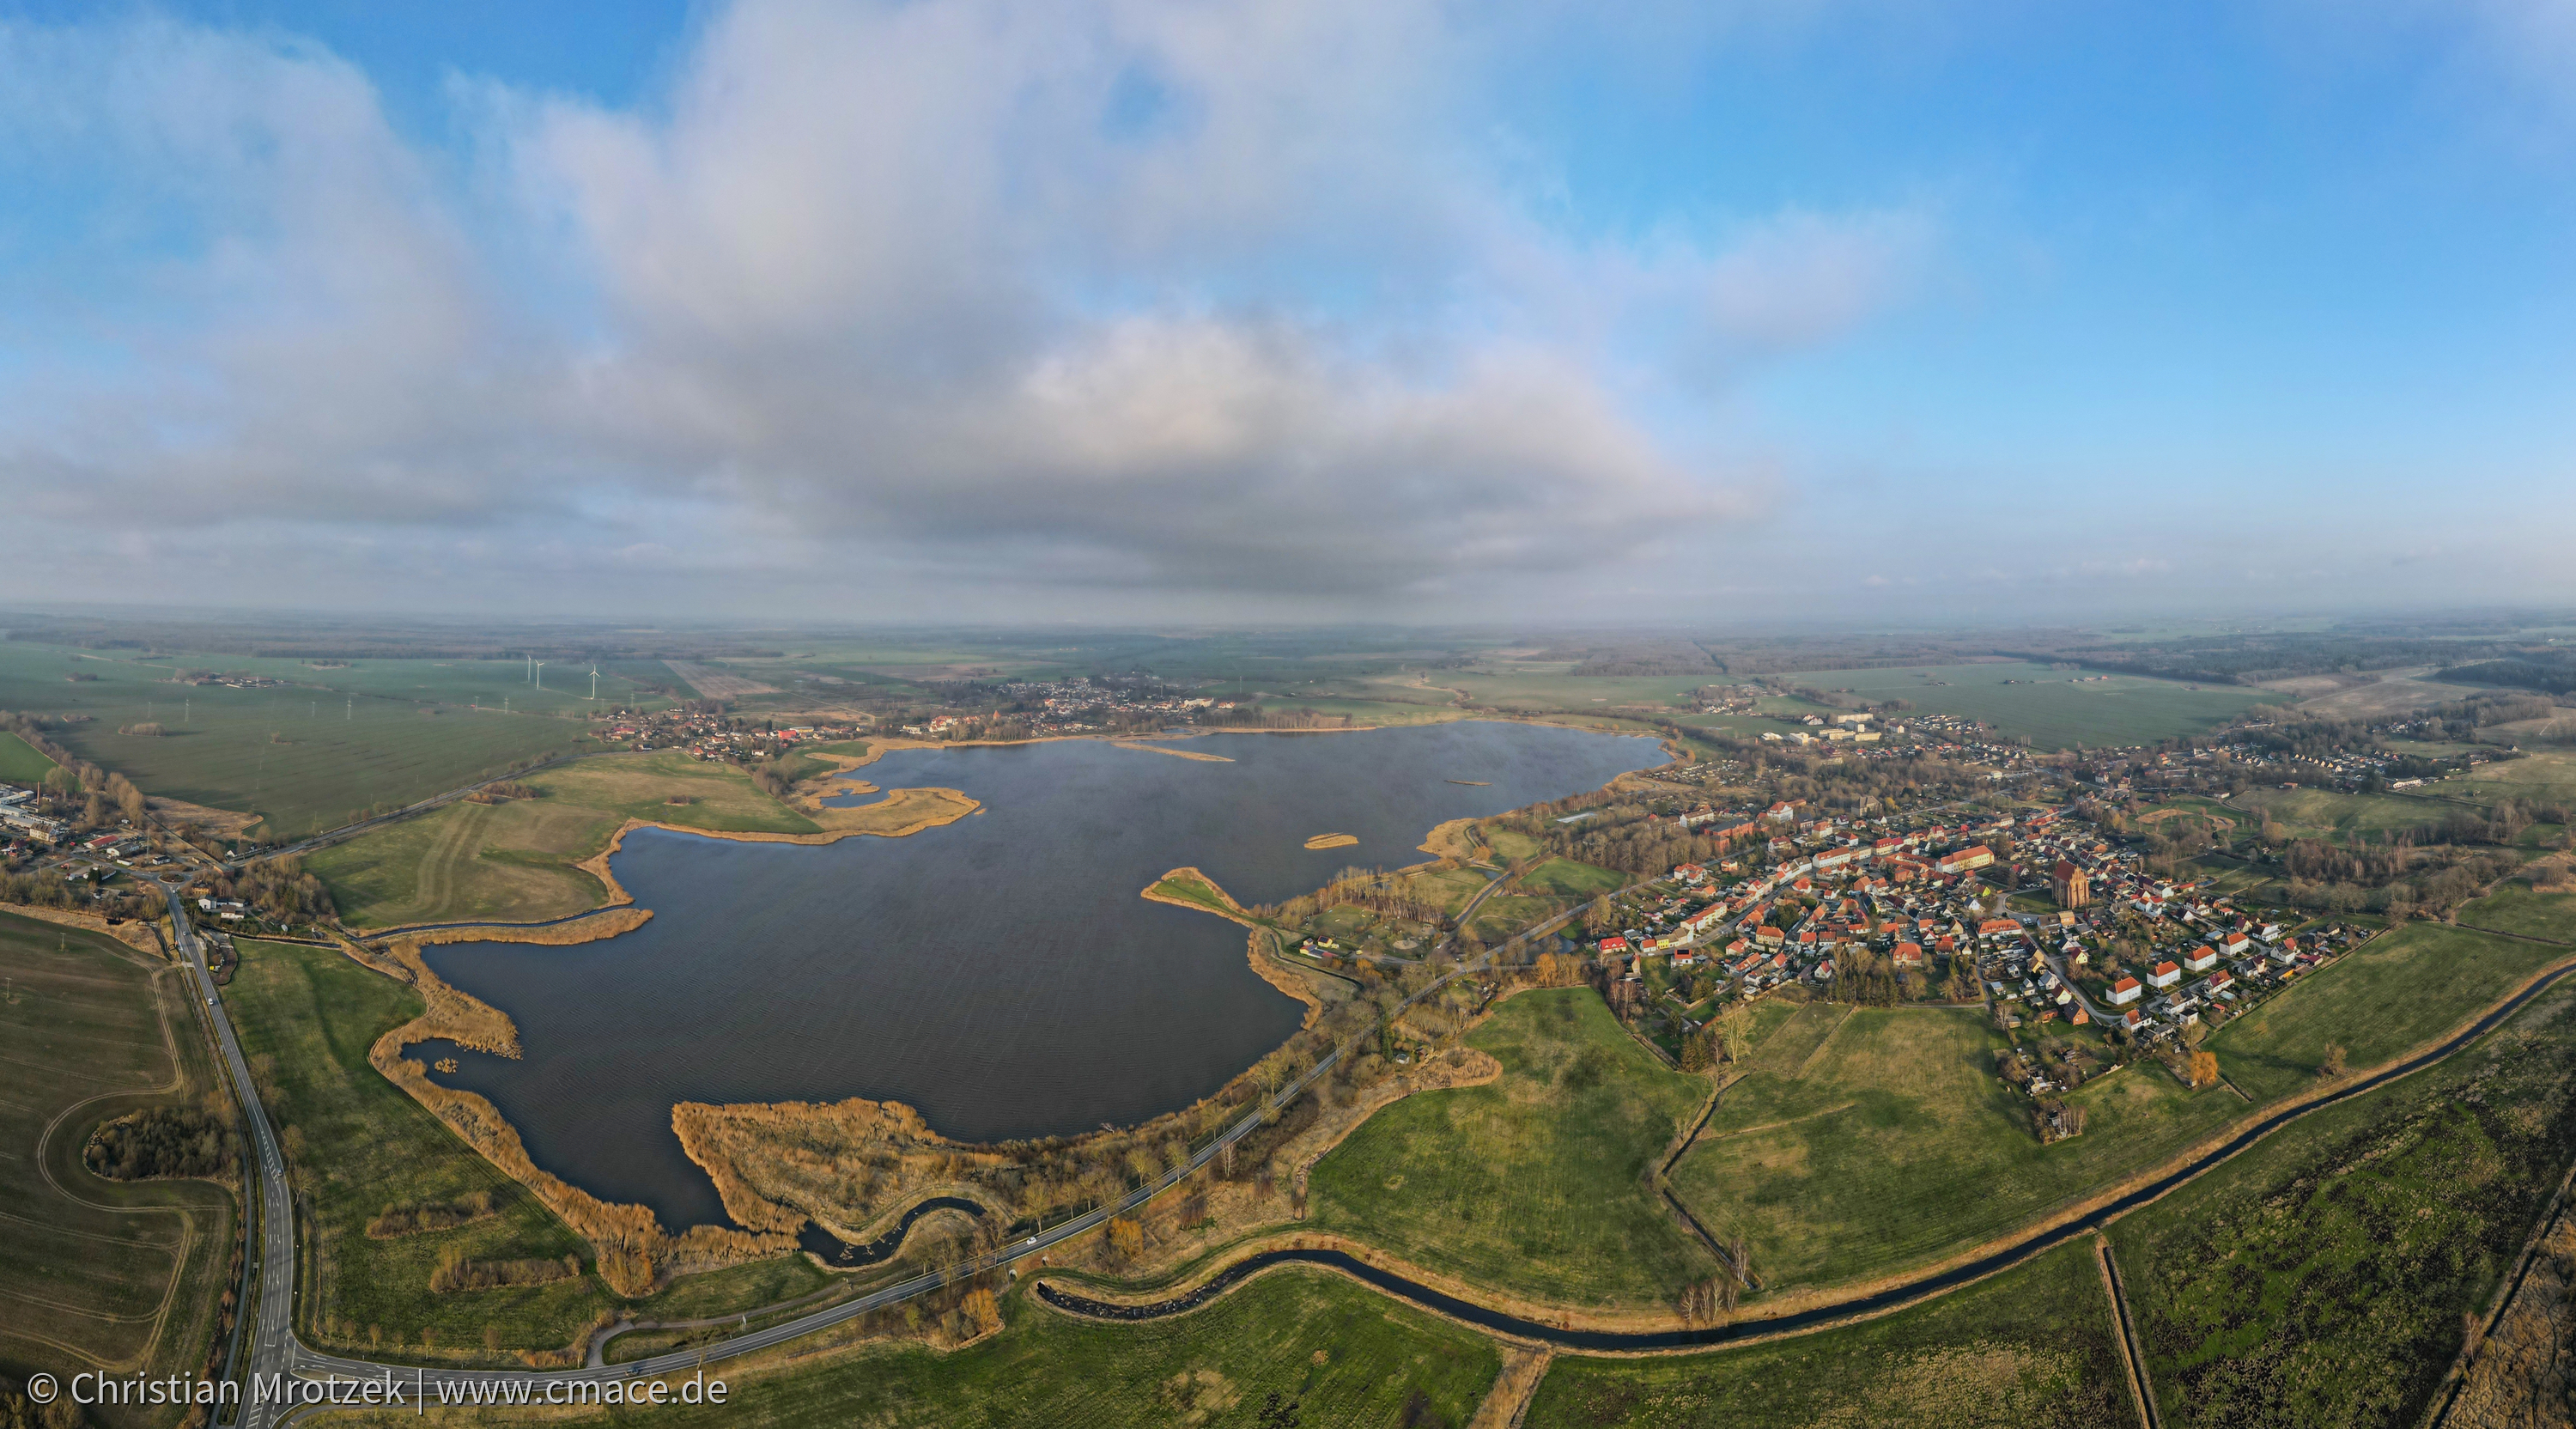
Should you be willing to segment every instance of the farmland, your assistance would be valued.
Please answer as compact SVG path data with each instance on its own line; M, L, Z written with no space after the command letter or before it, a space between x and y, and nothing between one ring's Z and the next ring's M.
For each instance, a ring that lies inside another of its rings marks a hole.
M2209 1040L2227 1078L2259 1102L2312 1085L2331 1045L2344 1048L2348 1067L2358 1070L2380 1064L2467 1021L2547 964L2576 954L2576 946L2528 941L2428 923L2414 923L2362 945L2339 961L2235 1019ZM2481 902L2461 909L2463 923L2475 922Z
M1936 1009L1860 1009L1818 1002L1802 1010L1758 1048L1751 1072L1730 1086L1719 1108L1671 1174L1675 1191L1714 1234L1745 1237L1766 1291L1846 1282L1925 1262L1996 1236L2164 1160L2246 1110L2224 1090L2190 1091L2153 1063L2100 1077L2067 1096L2089 1117L2084 1135L2042 1147L2033 1128L2029 1101L1994 1075L1994 1052L2003 1038L1971 1012Z
M578 912L597 904L606 892L592 876L572 866L602 851L627 817L716 832L812 833L815 823L754 786L748 774L730 765L694 761L678 751L592 756L527 778L539 797L486 805L460 803L375 830L310 856L306 865L329 886L344 918L368 926L478 918L528 922Z
M2281 1423L2392 1426L2419 1423L2432 1388L2461 1345L2463 1317L2485 1304L2576 1148L2576 1119L2564 1091L2576 1068L2576 995L2561 987L2535 1000L2502 1031L2435 1068L2296 1123L2112 1229L2166 1420L2216 1429Z
M0 782L25 786L37 786L56 766L15 734L0 731Z
M823 1277L800 1258L765 1262L686 1279L648 1301L620 1302L590 1273L544 1285L435 1293L428 1282L442 1255L453 1251L475 1260L591 1260L587 1243L368 1064L367 1054L377 1036L420 1013L417 994L333 951L243 940L241 966L227 1000L306 1201L307 1254L299 1258L301 1332L314 1342L431 1361L567 1347L612 1306L646 1316L670 1301L705 1314L747 1308L818 1287ZM463 1205L478 1196L490 1196L493 1212L453 1228L378 1239L367 1234L368 1223L393 1208Z
M237 1230L232 1193L204 1180L106 1181L84 1167L82 1152L97 1124L148 1106L197 1106L216 1086L177 970L102 937L0 913L0 1259L0 1372L20 1379L37 1368L65 1376L79 1369L193 1373L202 1367Z
M296 838L347 822L359 811L395 807L575 746L585 733L581 722L539 714L471 708L470 701L506 698L511 687L495 663L371 662L353 669L313 670L291 662L209 657L199 668L269 665L294 684L248 689L173 684L174 666L0 641L0 707L47 716L67 712L91 717L54 734L74 753L128 776L149 794L264 816L253 835L268 841ZM550 691L541 697L550 708L569 709L582 703ZM118 731L144 722L163 726L160 737Z
M1615 871L1562 858L1552 858L1523 876L1521 883L1526 889L1576 900L1586 900L1620 888L1629 881L1628 877Z
M2261 690L2207 684L2196 689L2185 683L2131 675L2108 676L2017 660L1883 669L1817 670L1782 677L1793 683L1829 692L1844 689L1866 700L1904 699L1921 712L1956 715L1984 722L2006 735L2028 737L2039 749L2138 744L2217 728L2252 706L2277 698Z
M876 1343L801 1361L725 1367L731 1394L723 1408L672 1406L651 1411L651 1422L686 1429L852 1424L884 1429L1017 1429L1021 1426L1252 1426L1272 1393L1305 1425L1464 1425L1497 1376L1501 1357L1486 1338L1323 1272L1290 1269L1263 1275L1203 1310L1171 1320L1129 1325L1077 1321L1016 1292L1002 1296L1003 1329L962 1349L936 1350L913 1343ZM628 1414L554 1412L547 1423L586 1426L631 1422ZM504 1425L526 1422L526 1410L473 1417L449 1411L441 1422ZM337 1420L392 1429L414 1422L409 1410Z
M1378 1111L1316 1165L1310 1177L1310 1219L1319 1227L1348 1231L1434 1269L1542 1302L1604 1308L1655 1308L1716 1271L1712 1256L1665 1209L1646 1177L1711 1090L1706 1078L1669 1071L1633 1042L1590 989L1525 992L1504 1002L1468 1042L1502 1062L1502 1076L1490 1085L1417 1094Z
M2024 1429L2087 1429L2135 1422L2135 1411L2120 1360L2110 1304L2088 1240L2065 1246L2005 1274L1884 1318L1778 1342L1700 1355L1605 1359L1560 1357L1552 1363L1524 1422L1532 1429L1725 1429L1796 1425L1866 1424L1891 1429L1946 1429L1960 1425L2012 1425Z

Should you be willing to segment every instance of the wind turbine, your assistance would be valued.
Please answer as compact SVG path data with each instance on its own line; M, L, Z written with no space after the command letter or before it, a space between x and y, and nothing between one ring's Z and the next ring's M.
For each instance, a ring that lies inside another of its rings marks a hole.
M593 691L590 698L594 701L597 699L597 691L598 673L595 664L591 672L593 683Z
M533 662L534 682L537 688L541 690L542 686L542 667L547 662L537 661Z

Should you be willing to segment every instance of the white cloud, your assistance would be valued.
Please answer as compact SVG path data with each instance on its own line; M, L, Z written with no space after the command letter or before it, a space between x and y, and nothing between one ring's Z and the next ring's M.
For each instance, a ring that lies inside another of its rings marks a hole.
M759 571L829 589L1090 587L1302 607L1462 591L1491 569L1554 569L1757 518L1770 500L1770 465L1713 451L1704 433L1648 421L1658 351L1720 350L1731 363L1833 340L1905 296L1935 239L1921 214L1787 212L1728 234L1666 232L1635 248L1564 238L1510 198L1479 95L1496 48L1528 32L1431 3L846 4L760 0L713 15L665 96L634 111L460 83L489 173L464 183L391 132L365 75L311 46L155 21L0 33L0 125L127 174L202 241L100 265L159 283L166 299L116 316L112 358L0 410L0 477L48 520L221 529L318 563L340 535L434 588L514 542L559 541L557 593L593 577L630 589L661 561L670 602Z

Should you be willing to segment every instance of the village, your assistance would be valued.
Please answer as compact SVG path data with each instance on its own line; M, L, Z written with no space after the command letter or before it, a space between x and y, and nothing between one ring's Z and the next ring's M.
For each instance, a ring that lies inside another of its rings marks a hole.
M2007 1039L1996 1072L2035 1099L2068 1088L2100 1070L2153 1056L2190 1080L2189 1055L2206 1033L2370 937L2366 928L2269 907L2147 871L2141 853L2061 805L1978 813L1967 818L1812 816L1799 800L1786 800L1712 831L1727 852L1713 864L1683 864L1618 901L1635 925L1604 932L1586 950L1598 984L1620 1016L1681 1050L1729 1011L1768 997L1979 1007ZM1686 824L1725 817L1703 810L1680 816Z

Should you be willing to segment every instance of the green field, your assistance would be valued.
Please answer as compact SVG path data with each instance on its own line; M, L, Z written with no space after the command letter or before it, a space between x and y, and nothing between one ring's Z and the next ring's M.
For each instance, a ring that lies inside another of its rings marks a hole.
M1553 858L1527 873L1521 881L1523 888L1576 900L1587 900L1622 887L1629 881L1628 877L1615 871L1563 858Z
M149 794L265 816L254 836L271 841L296 838L347 822L360 809L395 807L505 770L511 763L570 749L586 730L581 722L539 714L474 711L466 703L488 695L496 703L511 686L489 661L472 670L423 662L371 662L354 669L313 670L293 662L216 658L141 661L0 641L0 707L46 716L67 712L92 716L52 734L76 754L129 777ZM254 690L171 684L175 668L238 668L265 667L296 684ZM570 712L587 702L530 691L517 701ZM120 735L118 729L147 721L165 726L160 737ZM393 688L407 678L416 689Z
M2166 1422L2211 1429L2292 1424L2403 1426L2419 1424L2430 1393L2461 1344L2463 1317L2485 1305L2576 1148L2576 1121L2564 1092L2576 1070L2576 991L2560 988L2537 999L2503 1032L2431 1070L2295 1123L2175 1194L2114 1225L2112 1232Z
M1674 1189L1715 1235L1745 1237L1764 1293L1857 1280L1942 1257L2013 1229L2163 1160L2247 1110L2223 1088L2192 1092L2153 1063L2097 1078L2068 1097L2089 1116L2084 1135L2043 1147L2033 1128L2030 1100L1999 1081L1993 1055L2004 1039L1974 1012L1940 1009L1865 1009L1810 1004L1759 1047L1752 1071L1729 1087L1720 1107L1672 1173Z
M2576 947L2512 939L2429 923L2415 923L2364 945L2229 1023L2209 1039L2227 1079L2260 1102L2313 1085L2329 1045L2342 1045L2351 1070L2371 1068L2472 1019L2541 967L2576 952ZM2472 920L2483 901L2463 907L2463 922Z
M32 787L39 784L56 766L15 734L0 731L0 783Z
M1485 874L1468 869L1447 869L1414 874L1405 881L1406 891L1429 902L1453 915L1487 886L1489 880Z
M2576 894L2536 894L2528 881L2518 878L2506 882L2498 891L2459 909L2456 917L2463 926L2571 944L2570 951L2576 951Z
M2576 754L2561 750L2529 753L2523 757L2485 765L2427 787L2442 794L2490 805L2502 797L2524 802L2576 805Z
M2183 682L2128 675L2096 679L2097 671L2058 669L2030 662L1998 661L1965 664L1800 672L1780 678L1825 691L1847 690L1866 700L1904 699L1920 713L1951 714L1981 721L2008 735L2026 736L2041 750L2139 744L2220 727L2250 707L2280 698L2261 690L2206 684L2195 690ZM2007 685L2006 680L2036 682Z
M1431 675L1434 684L1461 692L1471 703L1499 708L1604 713L1624 707L1646 707L1673 714L1693 707L1692 694L1699 686L1725 682L1715 667L1695 676L1575 676L1564 673L1570 664L1532 664L1485 670L1450 670Z
M1710 1091L1707 1078L1668 1071L1625 1034L1596 994L1587 989L1525 992L1506 1001L1467 1040L1502 1063L1500 1080L1485 1086L1418 1094L1379 1110L1313 1168L1308 1186L1311 1223L1354 1234L1433 1269L1545 1303L1613 1308L1667 1306L1680 1289L1717 1273L1711 1254L1665 1208L1646 1177Z
M1780 1341L1696 1355L1605 1359L1559 1357L1551 1364L1524 1422L1531 1429L1730 1429L1798 1425L1917 1429L2010 1425L2012 1429L2097 1429L2135 1424L2137 1415L2120 1360L2110 1304L2089 1239L2062 1247L2022 1267L1884 1318Z
M547 1413L545 1422L558 1425L651 1424L681 1429L789 1429L846 1425L875 1429L1096 1429L1255 1426L1269 1394L1298 1407L1291 1422L1309 1426L1463 1426L1500 1371L1500 1356L1483 1336L1390 1301L1335 1275L1287 1268L1261 1276L1201 1310L1174 1319L1130 1325L1078 1321L1016 1293L1003 1297L1004 1330L953 1352L902 1344L877 1344L797 1362L715 1368L732 1390L723 1408L670 1406L643 1412ZM440 1413L441 1423L506 1425L528 1423L526 1410ZM415 1422L412 1413L381 1412L338 1421L395 1429Z
M1497 944L1561 911L1567 900L1543 895L1515 894L1497 894L1480 905L1468 929L1474 936L1488 945Z
M450 1359L565 1347L604 1310L632 1311L640 1318L729 1313L820 1288L826 1277L799 1256L687 1278L646 1301L622 1302L597 1281L586 1242L367 1063L375 1038L421 1011L418 995L333 950L241 940L242 963L226 998L305 1199L306 1248L300 1259L299 1331L312 1343L406 1358ZM581 1258L585 1274L549 1285L437 1294L428 1288L431 1271L451 1247L474 1260ZM390 1207L456 1203L478 1192L493 1196L498 1213L454 1229L376 1240L365 1225Z
M2258 788L2247 790L2218 808L2234 807L2239 835L2257 830L2263 818L2279 824L2291 837L2349 842L2363 834L2377 835L2439 823L2460 806L2414 792L2376 794L2343 793L2302 787L2297 789Z
M194 1373L202 1368L238 1228L230 1190L202 1179L113 1183L90 1173L81 1160L91 1132L102 1122L145 1107L199 1104L216 1085L178 970L99 936L0 913L0 1374L19 1381L39 1369L64 1379L84 1368Z
M605 891L591 876L571 866L597 854L627 817L710 831L811 832L815 823L754 786L747 774L732 765L696 762L678 750L642 754L602 754L529 777L541 797L487 805L458 803L376 830L307 856L306 866L329 886L342 916L353 924L376 927L481 918L535 922L596 906Z

